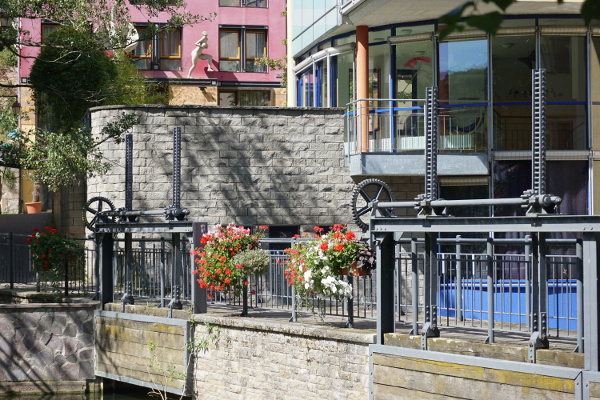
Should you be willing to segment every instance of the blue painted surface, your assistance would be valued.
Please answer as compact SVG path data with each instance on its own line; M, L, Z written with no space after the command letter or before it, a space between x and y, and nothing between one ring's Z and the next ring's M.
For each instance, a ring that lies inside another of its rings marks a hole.
M563 329L576 330L577 324L577 289L575 280L548 280L548 328L553 329ZM527 324L526 308L526 282L522 280L501 280L494 283L494 321ZM462 301L463 317L467 319L488 320L488 286L486 280L462 280ZM438 315L445 317L456 317L456 283L442 284L438 296Z

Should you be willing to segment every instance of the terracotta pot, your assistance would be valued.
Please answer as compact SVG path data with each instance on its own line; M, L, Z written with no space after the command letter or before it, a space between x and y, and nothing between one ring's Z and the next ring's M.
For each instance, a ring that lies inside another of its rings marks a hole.
M30 203L25 203L27 214L36 214L41 212L42 203L40 202L28 202Z
M369 275L368 274L368 273L365 269L359 268L357 268L357 263L356 261L351 264L349 268L348 267L340 269L339 272L340 275L365 276Z

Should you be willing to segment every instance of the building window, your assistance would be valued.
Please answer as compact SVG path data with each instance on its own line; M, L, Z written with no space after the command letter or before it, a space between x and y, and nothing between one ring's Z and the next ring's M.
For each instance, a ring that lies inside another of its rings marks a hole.
M60 26L57 24L42 24L42 42L53 32Z
M239 91L219 91L219 106L270 106L270 91L265 90L259 91L250 91L243 90Z
M263 29L233 28L221 29L219 33L220 54L219 58L220 62L219 67L220 71L227 72L267 72L266 65L260 63L259 60L267 55L267 32Z
M219 7L239 7L260 8L267 8L267 0L219 0Z
M137 46L134 50L132 59L134 63L139 69L146 70L179 70L181 67L181 29L160 30L158 34L152 33L152 29L145 27L136 27L140 38Z

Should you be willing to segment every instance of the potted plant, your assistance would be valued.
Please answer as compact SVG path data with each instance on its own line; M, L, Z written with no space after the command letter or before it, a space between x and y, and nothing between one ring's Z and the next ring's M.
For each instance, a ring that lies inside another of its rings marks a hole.
M319 227L314 228L317 233L316 239L306 242L300 242L285 251L289 255L288 267L285 271L285 275L290 285L295 285L297 296L304 297L313 294L320 298L326 298L333 297L339 300L352 297L352 286L340 276L349 273L356 275L352 270L358 266L356 261L365 245L358 241L354 233L346 230L346 226L335 224L328 233L322 235L323 229ZM362 263L361 268L367 269L366 264Z
M240 252L235 255L232 260L233 264L239 269L240 266L245 275L243 280L248 281L248 275L261 275L266 272L270 265L270 258L264 250L256 248L251 249ZM243 299L243 310L241 316L248 316L248 288L245 284L242 289Z
M242 292L242 288L249 283L247 279L248 270L241 264L234 263L233 259L237 254L248 250L259 249L260 245L259 241L266 227L260 226L258 232L252 233L249 229L232 224L226 226L216 225L207 233L203 235L200 242L202 246L192 251L195 257L196 268L194 272L198 277L197 281L201 288L232 294L238 297ZM209 293L209 298L215 297L213 293Z
M76 265L76 262L83 256L83 246L74 239L72 234L67 234L47 226L42 230L36 229L26 241L30 246L31 258L33 266L37 273L39 282L50 282L54 291L58 291L59 283L69 279L66 275L68 266L70 264ZM71 271L74 277L76 271Z

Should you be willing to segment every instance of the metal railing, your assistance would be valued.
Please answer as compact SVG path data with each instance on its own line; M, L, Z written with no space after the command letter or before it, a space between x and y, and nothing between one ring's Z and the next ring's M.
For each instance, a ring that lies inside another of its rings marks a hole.
M402 152L423 151L425 147L425 128L424 117L425 99L361 99L348 104L345 116L346 132L346 141L345 146L346 156L363 152ZM439 102L438 110L439 150L452 151L487 151L487 130L486 123L487 103L476 103L463 101ZM362 134L368 135L367 142L363 141Z
M0 233L0 283L8 284L8 288L13 289L19 285L34 285L37 291L41 291L43 286L48 286L50 282L41 282L31 260L30 247L27 241L28 235L9 233ZM95 252L89 249L84 249L84 258L77 261L77 263L69 263L70 268L66 272L65 281L61 281L57 287L61 292L75 294L87 294L95 291L94 286L94 276L88 268L88 266L93 266L93 259ZM82 239L74 239L83 241Z
M485 329L490 315L494 318L496 331L530 332L534 279L532 275L530 239L495 239L491 241L493 248L486 250L487 238L458 238L438 238L438 244L442 247L437 255L438 279L435 290L437 310L440 325ZM577 251L577 240L549 240L548 244L558 254L548 255L544 286L545 297L536 300L547 302L549 331L555 336L581 337L581 256ZM283 249L291 246L295 239L265 239L260 242L268 252L271 261L269 270L261 276L249 276L248 307L287 311L318 312L329 315L348 316L348 304L337 300L312 298L307 304L295 304L293 292L284 275L287 257ZM138 300L155 302L164 307L173 295L172 282L174 271L173 252L167 240L142 238L134 240L132 263L132 295ZM423 239L407 239L399 241L395 264L395 307L398 321L420 325L428 302L425 291ZM32 268L26 236L2 234L0 238L0 283L37 284L37 276ZM376 273L371 277L353 277L353 289L352 316L359 318L377 318ZM86 266L82 274L69 279L69 291L79 294L92 294L96 292L96 253L90 240L86 250ZM191 300L194 263L190 251L190 242L183 240L181 244L181 300ZM113 259L115 296L115 302L124 294L126 279L124 242L116 240ZM242 305L241 297L208 291L208 304ZM488 307L488 300L491 294L495 306L491 315ZM492 285L486 280L491 272Z

